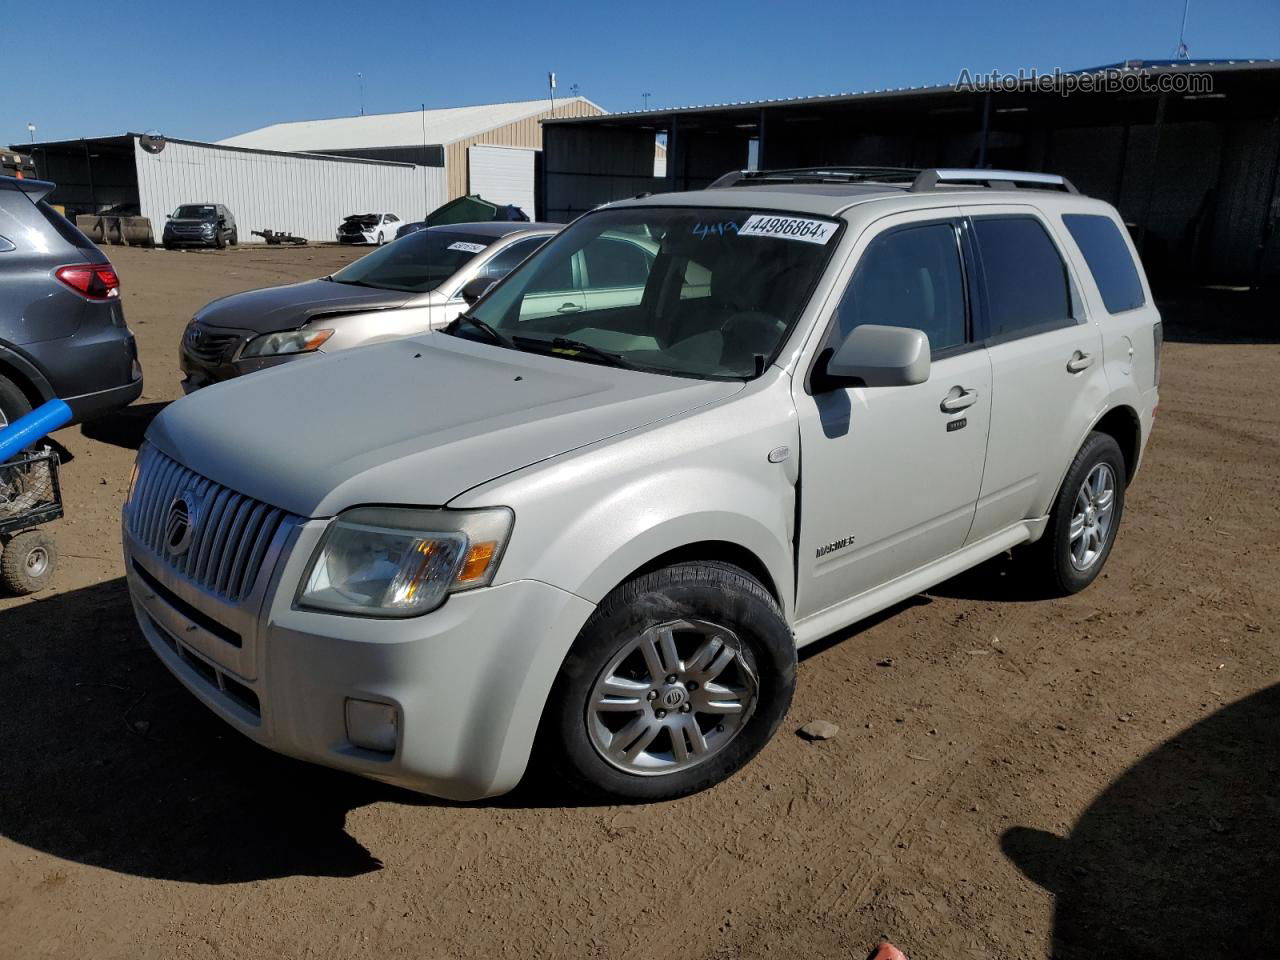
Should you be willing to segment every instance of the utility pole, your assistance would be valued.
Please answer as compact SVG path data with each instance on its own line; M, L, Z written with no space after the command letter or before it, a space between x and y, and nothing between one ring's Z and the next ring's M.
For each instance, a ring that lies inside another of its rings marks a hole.
M553 72L548 72L548 80L551 102L551 113L554 117L555 109L556 74Z
M648 92L642 93L644 109L646 112L648 109L648 101L652 94Z
M574 97L578 97L580 94L580 84L574 83L570 88L571 95Z
M359 85L359 94L360 116L364 116L364 91L363 76L362 72L357 72L356 75Z
M1189 49L1185 41L1185 35L1189 9L1189 4L1190 0L1184 0L1184 10L1181 25L1178 44L1175 53L1175 59L1185 60L1189 58Z
M36 129L35 123L27 122L27 130L28 130L31 143L34 144L34 136Z

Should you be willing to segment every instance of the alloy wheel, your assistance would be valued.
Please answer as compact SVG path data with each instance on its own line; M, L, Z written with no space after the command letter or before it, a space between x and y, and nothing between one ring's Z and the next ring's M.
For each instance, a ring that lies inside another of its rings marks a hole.
M632 774L651 776L673 773L707 761L724 750L742 730L754 712L759 691L756 668L749 652L731 630L705 621L677 619L652 626L627 643L601 671L591 689L586 709L586 722L591 743L601 758L616 768Z
M1114 514L1116 487L1115 473L1108 463L1098 463L1086 476L1076 495L1068 534L1070 558L1073 568L1083 571L1092 567L1102 554L1108 541Z

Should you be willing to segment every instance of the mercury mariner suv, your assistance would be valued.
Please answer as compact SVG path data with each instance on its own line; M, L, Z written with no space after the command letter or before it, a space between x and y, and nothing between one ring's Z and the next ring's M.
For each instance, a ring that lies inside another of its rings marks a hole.
M1053 592L1078 592L1097 577L1112 549L1155 412L1162 325L1118 213L1053 175L992 171L844 169L729 174L707 190L618 201L580 217L487 292L447 328L211 386L169 406L150 426L122 517L128 580L141 630L159 658L206 705L247 736L279 752L447 798L474 799L509 791L529 769L604 799L661 800L712 786L746 764L780 726L796 682L796 650L1014 547Z

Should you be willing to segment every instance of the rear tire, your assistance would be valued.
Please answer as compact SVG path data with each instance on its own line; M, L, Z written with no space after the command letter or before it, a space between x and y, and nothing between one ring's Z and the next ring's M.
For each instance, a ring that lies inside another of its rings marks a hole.
M1123 454L1117 442L1110 435L1094 432L1089 435L1068 470L1052 509L1048 527L1040 540L1034 546L1031 558L1046 589L1057 595L1074 594L1084 589L1101 573L1114 544L1122 517L1127 479Z
M0 559L0 588L15 595L27 595L45 588L51 583L57 566L58 556L53 537L43 532L34 529L13 537L4 547Z
M12 381L0 373L0 428L6 426L33 409L24 392Z
M795 684L797 658L792 634L776 601L755 578L728 564L683 563L637 577L613 590L596 609L574 643L551 690L540 727L537 756L550 766L556 779L580 794L609 802L647 802L668 800L709 788L737 772L773 737L790 704Z

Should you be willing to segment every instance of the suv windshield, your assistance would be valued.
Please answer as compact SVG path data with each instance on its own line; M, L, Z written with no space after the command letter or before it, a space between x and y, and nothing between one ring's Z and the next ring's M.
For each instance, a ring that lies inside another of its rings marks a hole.
M335 282L420 293L433 290L491 244L495 238L468 233L451 232L442 230L423 230L404 237L350 264L331 276Z
M554 352L558 357L717 380L758 377L775 356L802 310L834 247L840 224L830 219L720 207L634 207L596 212L576 222L543 247L471 310L469 318L453 325L450 332L471 339L497 341L521 350Z
M178 207L173 216L176 219L214 220L216 213L214 205L183 205Z

